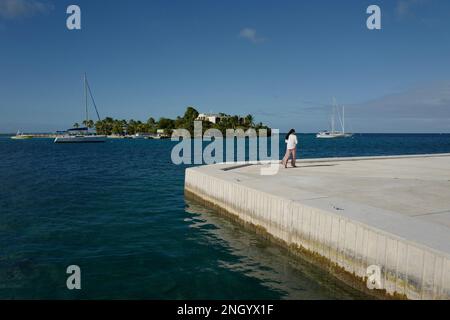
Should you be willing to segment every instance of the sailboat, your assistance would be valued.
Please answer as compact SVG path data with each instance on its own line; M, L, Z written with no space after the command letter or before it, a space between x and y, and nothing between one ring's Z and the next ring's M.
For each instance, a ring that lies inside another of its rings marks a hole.
M82 127L80 128L76 128L68 129L63 135L55 137L54 143L86 143L105 142L108 138L104 135L98 135L89 132L89 127ZM89 124L88 101L88 92L93 104L99 121L100 121L100 117L90 88L87 78L86 74L84 74L84 86L85 106L86 118L85 125Z
M32 139L33 137L33 135L23 134L25 133L20 132L20 129L16 134L16 135L11 137L11 139L20 140L28 139Z
M331 118L331 131L322 131L316 134L316 138L328 139L331 138L343 138L350 137L353 135L350 133L346 133L345 130L345 108L346 107L342 106L342 111L340 115L336 103L335 99L333 99L332 113ZM338 131L335 129L336 115L338 119L341 127L341 131Z

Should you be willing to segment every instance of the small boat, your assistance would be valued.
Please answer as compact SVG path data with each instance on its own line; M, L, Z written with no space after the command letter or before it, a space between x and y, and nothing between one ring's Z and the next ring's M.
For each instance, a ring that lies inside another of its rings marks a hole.
M12 136L11 139L20 140L28 139L32 139L34 135L24 134L19 131L18 131L15 136Z
M104 135L99 135L89 132L89 127L85 127L81 128L75 128L69 129L62 134L57 136L54 141L54 143L93 143L106 142L108 136ZM88 92L93 103L99 122L100 120L99 114L94 100L90 87L88 83L86 73L84 76L84 87L85 103L86 119L85 123L87 126L89 122L88 105Z
M350 133L346 133L345 130L345 108L346 107L342 106L342 115L338 112L336 103L334 98L333 107L332 105L331 127L331 131L326 130L320 132L316 134L316 138L324 139L341 138L351 137L353 135ZM336 114L341 126L341 131L336 131L335 128L335 124Z
M132 134L132 139L145 139L146 137L146 135L141 133L137 133L133 135Z

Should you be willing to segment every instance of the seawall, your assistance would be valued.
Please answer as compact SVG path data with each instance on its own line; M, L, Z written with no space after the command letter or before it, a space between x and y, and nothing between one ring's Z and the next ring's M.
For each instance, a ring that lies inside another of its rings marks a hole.
M318 263L329 263L344 271L362 284L372 272L379 269L380 275L372 275L370 279L375 279L377 288L389 295L411 299L450 299L450 154L438 155L325 159L311 159L297 161L298 168L280 169L277 175L269 176L260 175L261 164L238 165L234 164L217 164L186 169L185 186L186 191L224 210L229 214L266 232L276 239L291 247L296 247L320 258Z

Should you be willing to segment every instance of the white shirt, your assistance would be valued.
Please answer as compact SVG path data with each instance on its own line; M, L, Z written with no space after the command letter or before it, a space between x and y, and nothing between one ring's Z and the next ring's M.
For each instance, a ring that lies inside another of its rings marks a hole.
M287 149L292 149L296 148L297 142L298 144L297 137L295 134L290 134L287 140L285 140L287 144Z

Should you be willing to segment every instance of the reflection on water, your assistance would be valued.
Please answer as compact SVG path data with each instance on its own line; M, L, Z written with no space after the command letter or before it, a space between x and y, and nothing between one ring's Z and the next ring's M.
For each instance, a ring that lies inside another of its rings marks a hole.
M187 206L186 211L193 215L185 220L190 222L190 228L197 228L199 232L203 232L205 241L210 241L212 245L219 242L222 247L227 249L236 259L225 261L219 261L222 267L244 274L249 277L255 278L266 287L279 293L283 299L367 299L368 297L337 280L325 272L299 257L294 257L288 250L265 239L261 236L226 217L191 200L187 200Z

